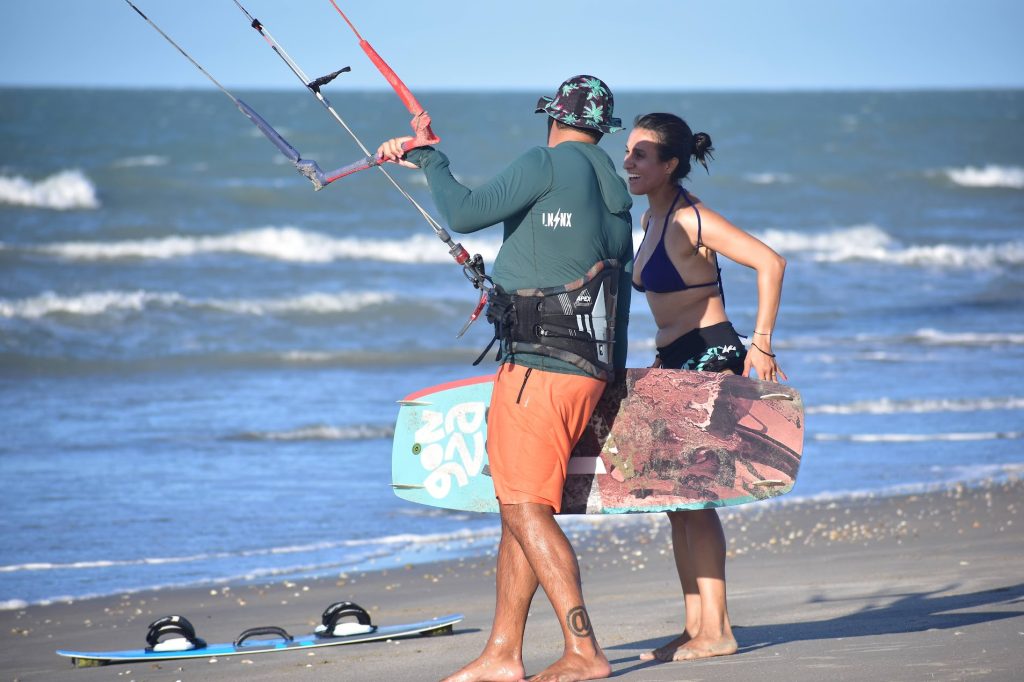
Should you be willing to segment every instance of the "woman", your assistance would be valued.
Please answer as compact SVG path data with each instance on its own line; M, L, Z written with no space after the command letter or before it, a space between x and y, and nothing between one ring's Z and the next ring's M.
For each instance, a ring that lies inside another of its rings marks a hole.
M633 287L645 294L657 326L655 367L734 373L770 381L788 378L778 367L772 348L772 334L780 299L785 260L762 242L737 227L685 190L681 183L690 174L692 157L706 168L713 149L711 138L706 133L693 134L686 122L673 114L653 113L638 117L628 140L624 165L631 194L647 196L650 207L641 219L646 233L634 260ZM726 541L716 509L667 513L671 522L674 558L684 594L685 630L679 637L640 657L644 660L685 660L732 654L737 650L726 607L725 561ZM757 271L758 309L748 352L726 316L718 253Z

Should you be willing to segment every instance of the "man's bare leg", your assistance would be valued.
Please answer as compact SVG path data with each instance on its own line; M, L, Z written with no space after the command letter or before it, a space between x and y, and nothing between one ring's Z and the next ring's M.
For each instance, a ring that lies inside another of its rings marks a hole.
M611 674L611 667L597 642L583 600L579 568L573 548L553 517L552 507L543 504L526 503L514 505L502 505L503 520L518 540L528 562L554 609L563 633L564 643L563 657L530 680L537 682L572 682L604 678Z
M476 682L485 680L495 682L519 682L525 675L522 659L523 638L528 611L538 585L537 579L513 533L507 528L502 511L502 533L499 545L496 576L496 604L492 631L483 651L479 657L444 680L444 682Z

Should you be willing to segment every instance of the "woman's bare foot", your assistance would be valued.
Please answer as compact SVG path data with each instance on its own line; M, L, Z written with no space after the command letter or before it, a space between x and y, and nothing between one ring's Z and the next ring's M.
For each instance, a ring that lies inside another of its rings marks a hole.
M699 635L677 649L671 660L676 661L694 660L718 656L730 655L736 652L738 648L736 640L728 633L719 638L703 637Z
M682 634L665 644L649 652L645 652L638 657L642 661L648 661L657 660L663 662L668 662L673 660L677 650L692 639L688 632L684 631Z
M611 666L599 649L597 657L584 657L577 654L567 654L537 675L530 678L530 682L576 682L607 678L611 673Z
M525 670L521 661L482 655L481 656L446 678L442 682L519 682L525 677Z

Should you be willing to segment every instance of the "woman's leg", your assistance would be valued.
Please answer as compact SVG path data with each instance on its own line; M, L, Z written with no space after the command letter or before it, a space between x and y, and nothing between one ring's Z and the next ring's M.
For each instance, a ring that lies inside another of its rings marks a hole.
M687 609L687 630L692 636L675 653L672 660L683 660L731 654L736 651L737 645L732 633L728 614L725 573L726 543L724 531L715 509L680 512L681 520L678 524L684 527L682 534L686 542L686 575L681 574ZM687 579L695 580L700 612L694 616L697 622L696 631L692 630L690 608L692 600L687 592ZM679 545L674 532L674 551L678 560L679 552L675 547Z
M640 660L649 660L672 661L678 649L692 639L699 632L702 611L696 571L690 559L689 543L686 532L685 515L691 512L668 512L667 515L671 524L671 534L674 560L684 596L685 621L684 632L660 647L640 656Z

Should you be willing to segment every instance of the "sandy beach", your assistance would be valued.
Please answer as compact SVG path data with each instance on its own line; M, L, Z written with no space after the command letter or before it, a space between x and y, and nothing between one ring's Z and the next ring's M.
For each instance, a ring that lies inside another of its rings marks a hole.
M1016 480L914 495L751 505L722 512L729 541L730 610L741 650L734 656L695 662L654 664L639 661L637 656L679 632L682 619L679 590L669 554L667 522L661 514L604 522L571 534L581 561L585 593L598 637L614 667L613 678L632 681L732 680L1020 680L1024 675L1024 482ZM482 558L309 580L154 591L0 611L0 680L384 680L398 682L440 679L477 655L487 637L493 606L493 557ZM207 642L232 641L242 630L259 625L279 625L295 635L310 633L325 606L344 598L365 606L378 624L406 623L454 612L466 615L452 635L259 655L76 669L53 652L58 648L95 650L143 647L148 623L170 613L186 615ZM531 675L559 656L562 641L547 601L541 593L535 600L527 629L525 660Z

